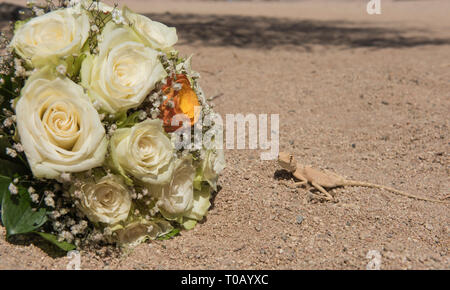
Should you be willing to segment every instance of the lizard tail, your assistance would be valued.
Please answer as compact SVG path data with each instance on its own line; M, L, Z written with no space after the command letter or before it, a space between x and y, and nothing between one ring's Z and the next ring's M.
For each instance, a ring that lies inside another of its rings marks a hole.
M449 204L449 202L442 200L432 199L424 197L415 196L403 191L398 190L394 188L389 187L370 183L356 181L350 180L346 180L345 183L346 186L358 186L374 188L383 189L403 196L415 199L420 200L438 203Z

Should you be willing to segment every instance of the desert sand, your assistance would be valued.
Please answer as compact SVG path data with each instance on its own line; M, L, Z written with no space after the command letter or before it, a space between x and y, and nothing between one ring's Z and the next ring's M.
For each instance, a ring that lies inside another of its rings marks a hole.
M292 152L300 162L339 173L349 178L390 186L417 195L440 199L450 194L449 132L450 122L450 1L398 1L382 0L382 15L367 15L365 8L367 1L292 1L287 2L189 1L145 1L131 0L119 2L158 21L177 27L179 38L178 48L183 55L193 54L193 68L202 74L201 85L209 97L217 96L213 101L216 110L222 115L234 113L280 114L280 150ZM307 201L308 190L304 188L292 189L281 182L293 184L294 180L273 161L260 161L260 150L226 150L227 166L220 180L220 189L206 220L191 231L185 231L172 240L151 242L126 251L118 251L112 247L81 252L81 269L365 269L372 258L367 256L370 250L381 254L381 269L450 269L450 220L449 205L413 200L376 189L353 187L330 190L340 201L318 203ZM0 225L0 269L65 269L69 259L54 247L38 239L21 237L5 241L5 230ZM8 1L24 5L25 1Z

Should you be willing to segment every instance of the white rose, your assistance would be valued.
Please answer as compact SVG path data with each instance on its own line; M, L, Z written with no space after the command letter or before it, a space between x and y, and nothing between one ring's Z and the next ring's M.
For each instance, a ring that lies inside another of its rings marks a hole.
M78 208L93 222L100 222L110 224L115 224L123 220L127 219L131 206L131 199L129 191L119 177L113 175L103 177L97 182L92 181L82 184L79 191L79 196L74 195L79 198Z
M152 120L148 119L129 128L123 128L116 130L110 141L110 148L112 160L114 165L120 172L129 174L141 181L153 184L161 184L169 182L173 172L174 164L173 160L174 149L172 143L165 133L162 126L162 121L158 119Z
M206 215L208 210L211 205L210 199L211 197L211 188L208 186L203 186L201 190L194 190L194 196L193 200L192 207L188 212L184 214L185 219L184 220L184 224L190 219L194 221L198 221L202 220L205 215ZM189 226L183 225L187 230L191 228L196 224L194 223Z
M126 20L138 34L141 37L145 40L145 44L155 49L159 49L165 51L170 51L175 44L178 40L176 28L172 27L169 27L162 23L152 20L145 16L131 12L126 6L123 10L123 15Z
M217 190L217 182L219 174L222 172L226 165L224 155L223 149L211 149L206 152L206 155L202 165L203 176L202 180L207 181L214 190Z
M173 175L170 182L168 184L161 186L152 186L151 189L153 195L154 193L163 204L159 207L162 214L168 219L174 219L177 217L181 216L192 208L194 196L194 190L193 183L195 175L195 168L193 167L191 158L185 158L175 160L175 167Z
M111 113L115 113L122 112L140 105L155 86L155 84L167 76L167 74L158 58L158 52L144 45L140 39L129 27L116 25L110 21L105 27L102 33L103 40L99 45L99 56L94 56L90 55L82 62L81 75L82 85L87 88L91 98L97 100L102 109Z
M66 78L62 79L53 75L49 68L45 68L31 75L21 92L21 96L17 103L16 110L18 131L29 164L34 175L39 178L57 178L62 172L80 172L102 165L107 148L107 142L104 129L97 112L90 102L88 96L84 93L83 88Z
M115 240L121 245L134 246L143 242L148 239L155 239L172 231L173 227L170 223L164 220L160 219L156 219L152 221L141 219L129 223L126 226L118 225L112 228L115 235Z
M15 32L11 45L20 56L30 62L35 67L42 67L50 62L54 62L58 59L79 53L89 35L89 19L87 15L83 14L75 14L73 9L69 8L54 11L32 19L19 27Z

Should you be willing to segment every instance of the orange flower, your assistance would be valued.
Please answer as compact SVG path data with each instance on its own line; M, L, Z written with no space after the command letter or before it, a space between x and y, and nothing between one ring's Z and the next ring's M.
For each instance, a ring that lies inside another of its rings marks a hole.
M185 114L190 119L192 127L197 121L198 117L195 113L195 107L200 105L198 99L198 97L192 88L188 79L184 74L177 74L175 80L171 78L167 78L167 84L163 86L162 90L167 97L167 99L161 104L160 109L161 113L159 118L163 120L163 125L166 132L172 132L181 127L182 126L172 126L171 123L174 116L178 114ZM173 81L182 85L181 90L177 91L172 87Z

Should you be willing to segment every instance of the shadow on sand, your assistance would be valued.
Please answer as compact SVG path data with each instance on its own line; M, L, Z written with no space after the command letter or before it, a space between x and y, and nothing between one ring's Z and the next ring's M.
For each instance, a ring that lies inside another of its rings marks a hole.
M429 31L423 30L399 29L380 27L374 27L362 22L334 21L323 21L301 20L266 17L256 17L233 15L173 14L169 13L159 14L150 13L145 15L152 19L176 27L182 44L205 46L216 46L261 49L270 49L280 46L295 46L302 47L308 50L311 45L340 46L348 48L366 47L379 48L399 48L429 45L450 45L450 38L434 38L429 35ZM0 3L0 20L3 22L30 17L30 10L23 7L7 3ZM25 11L24 15L19 14L20 10ZM411 37L411 32L415 34Z
M428 31L420 30L412 31L368 26L366 23L361 23L341 21L321 21L299 20L265 17L254 17L231 15L207 15L185 14L145 14L152 19L162 22L167 25L176 27L182 44L209 46L231 46L243 48L266 49L287 45L307 48L311 45L322 45L343 46L349 48L362 47L385 48L393 47L398 48L428 45L450 45L450 39L442 38L433 38L425 36ZM405 33L418 32L420 36L406 36Z

